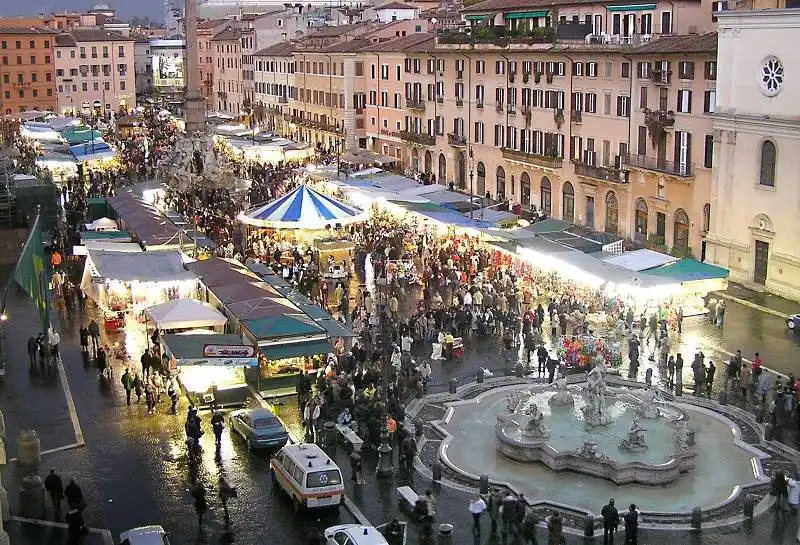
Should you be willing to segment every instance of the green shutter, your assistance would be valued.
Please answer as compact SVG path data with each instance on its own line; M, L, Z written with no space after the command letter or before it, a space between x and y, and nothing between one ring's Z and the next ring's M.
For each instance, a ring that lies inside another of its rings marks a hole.
M625 12L644 11L648 11L655 10L657 4L632 4L630 5L610 6L607 8L609 12Z

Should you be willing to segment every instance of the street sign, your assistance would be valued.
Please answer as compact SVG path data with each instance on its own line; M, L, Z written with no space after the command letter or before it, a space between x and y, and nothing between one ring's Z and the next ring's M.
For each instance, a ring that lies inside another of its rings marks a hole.
M256 352L255 347L248 345L224 345L208 344L204 346L203 353L204 357L233 358L251 358L255 356Z

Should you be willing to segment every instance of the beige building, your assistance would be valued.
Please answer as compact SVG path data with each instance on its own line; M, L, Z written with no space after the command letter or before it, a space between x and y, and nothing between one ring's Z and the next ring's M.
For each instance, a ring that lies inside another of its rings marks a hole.
M215 33L211 39L214 58L213 84L216 91L216 99L215 110L238 117L242 115L242 103L244 96L244 87L242 73L242 31L231 26L227 26Z
M100 115L110 115L110 111L126 110L135 107L136 101L134 54L134 38L97 28L74 28L68 32L57 35L54 48L56 81L58 92L58 111L65 114L92 111Z
M265 129L285 134L290 130L288 126L289 106L289 98L295 98L296 92L294 85L294 78L295 64L292 53L296 45L292 42L281 42L269 47L265 48L255 53L255 83L255 103L259 105L265 117L259 121Z
M772 9L768 10L725 12L718 14L719 30L719 80L716 111L714 115L715 169L712 186L710 231L707 237L707 256L709 260L729 269L731 280L795 299L800 299L800 236L797 228L800 211L796 182L800 166L800 155L797 151L800 140L800 123L795 91L800 91L797 81L792 79L793 65L800 70L800 62L794 60L800 33L800 9Z

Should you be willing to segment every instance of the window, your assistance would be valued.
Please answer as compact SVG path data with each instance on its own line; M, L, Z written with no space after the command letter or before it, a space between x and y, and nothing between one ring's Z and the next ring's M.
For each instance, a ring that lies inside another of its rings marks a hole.
M38 77L37 73L33 72L32 74L31 72L31 82L37 82L38 78Z
M110 82L106 81L105 83L104 81L104 90L106 91L110 91Z
M0 41L0 48L5 49L7 49L7 43L6 41L2 41L1 43Z
M630 114L630 97L624 96L617 96L617 116L624 117L628 117Z
M87 90L88 92L88 82L82 82L82 91L86 92Z
M682 175L690 175L691 150L691 133L684 131L675 131L674 140L674 160L676 172Z
M29 48L31 49L35 49L35 42L34 40L30 40L29 43Z
M35 55L31 55L30 58L30 64L35 65L37 61L36 62L36 57Z
M474 123L474 142L478 144L484 144L484 123L479 121Z
M668 104L670 103L668 99L669 95L669 90L663 87L659 89L659 109L666 112L669 108Z
M91 49L91 57L93 58L97 58L97 48L96 46L92 46Z
M649 79L650 75L650 62L638 62L637 67L637 74L640 79Z
M715 109L716 94L714 90L708 90L704 92L704 113L714 113Z
M576 76L583 76L583 67L584 67L583 63L579 62L574 62L573 65L573 75Z
M494 146L497 147L505 147L505 127L502 125L495 125Z
M541 191L540 208L546 215L550 216L552 213L552 194L551 183L548 177L544 176L541 180L540 185Z
M624 79L630 78L630 63L628 62L623 62L621 65L621 77Z
M671 15L671 11L666 11L662 12L661 23L661 34L672 34Z
M766 140L761 144L760 163L760 171L759 184L763 186L771 187L775 186L776 149L775 145L771 140Z
M475 64L475 70L476 74L484 74L485 72L485 61L481 60L477 60Z
M496 75L501 75L505 74L505 63L502 61L496 61L496 66L495 71Z
M570 222L574 222L574 189L571 183L567 181L564 184L562 192L562 220Z
M673 249L677 249L681 255L685 255L688 253L689 231L689 220L687 215L683 209L679 209L675 212L674 219L674 226Z
M616 235L618 231L618 219L619 213L617 197L613 191L609 191L606 197L606 219L605 232L607 233Z
M708 61L704 63L704 78L707 80L716 80L717 66L716 61Z
M713 162L713 153L714 139L713 135L705 135L704 156L704 168L712 168Z
M120 45L119 47L118 45L118 57L123 58L125 57L125 53L124 46Z
M680 61L678 64L678 73L679 79L686 79L690 80L694 78L694 73L695 63L690 61Z
M639 106L640 109L646 109L648 104L647 97L647 92L648 88L646 86L642 86L640 89Z
M692 91L683 89L678 90L677 109L678 113L691 113Z
M592 114L596 113L596 109L597 107L596 103L597 99L597 95L594 93L585 93L585 109L586 113L592 113Z
M381 79L384 80L388 80L389 78L389 68L388 64L382 64L381 67Z
M504 169L500 166L498 166L496 172L496 199L501 201L505 200L505 173Z
M609 93L604 93L604 103L603 114L606 115L611 115L611 103L612 95Z
M109 57L109 53L108 46L103 46L102 49L102 56L103 58L107 58Z

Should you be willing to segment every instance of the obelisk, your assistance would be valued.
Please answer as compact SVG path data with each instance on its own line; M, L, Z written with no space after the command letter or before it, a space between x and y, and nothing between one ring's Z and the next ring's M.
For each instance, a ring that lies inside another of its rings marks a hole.
M200 89L200 77L197 29L197 0L185 0L185 12L184 16L185 36L186 64L184 72L186 85L184 99L185 128L187 135L205 131L205 101Z

